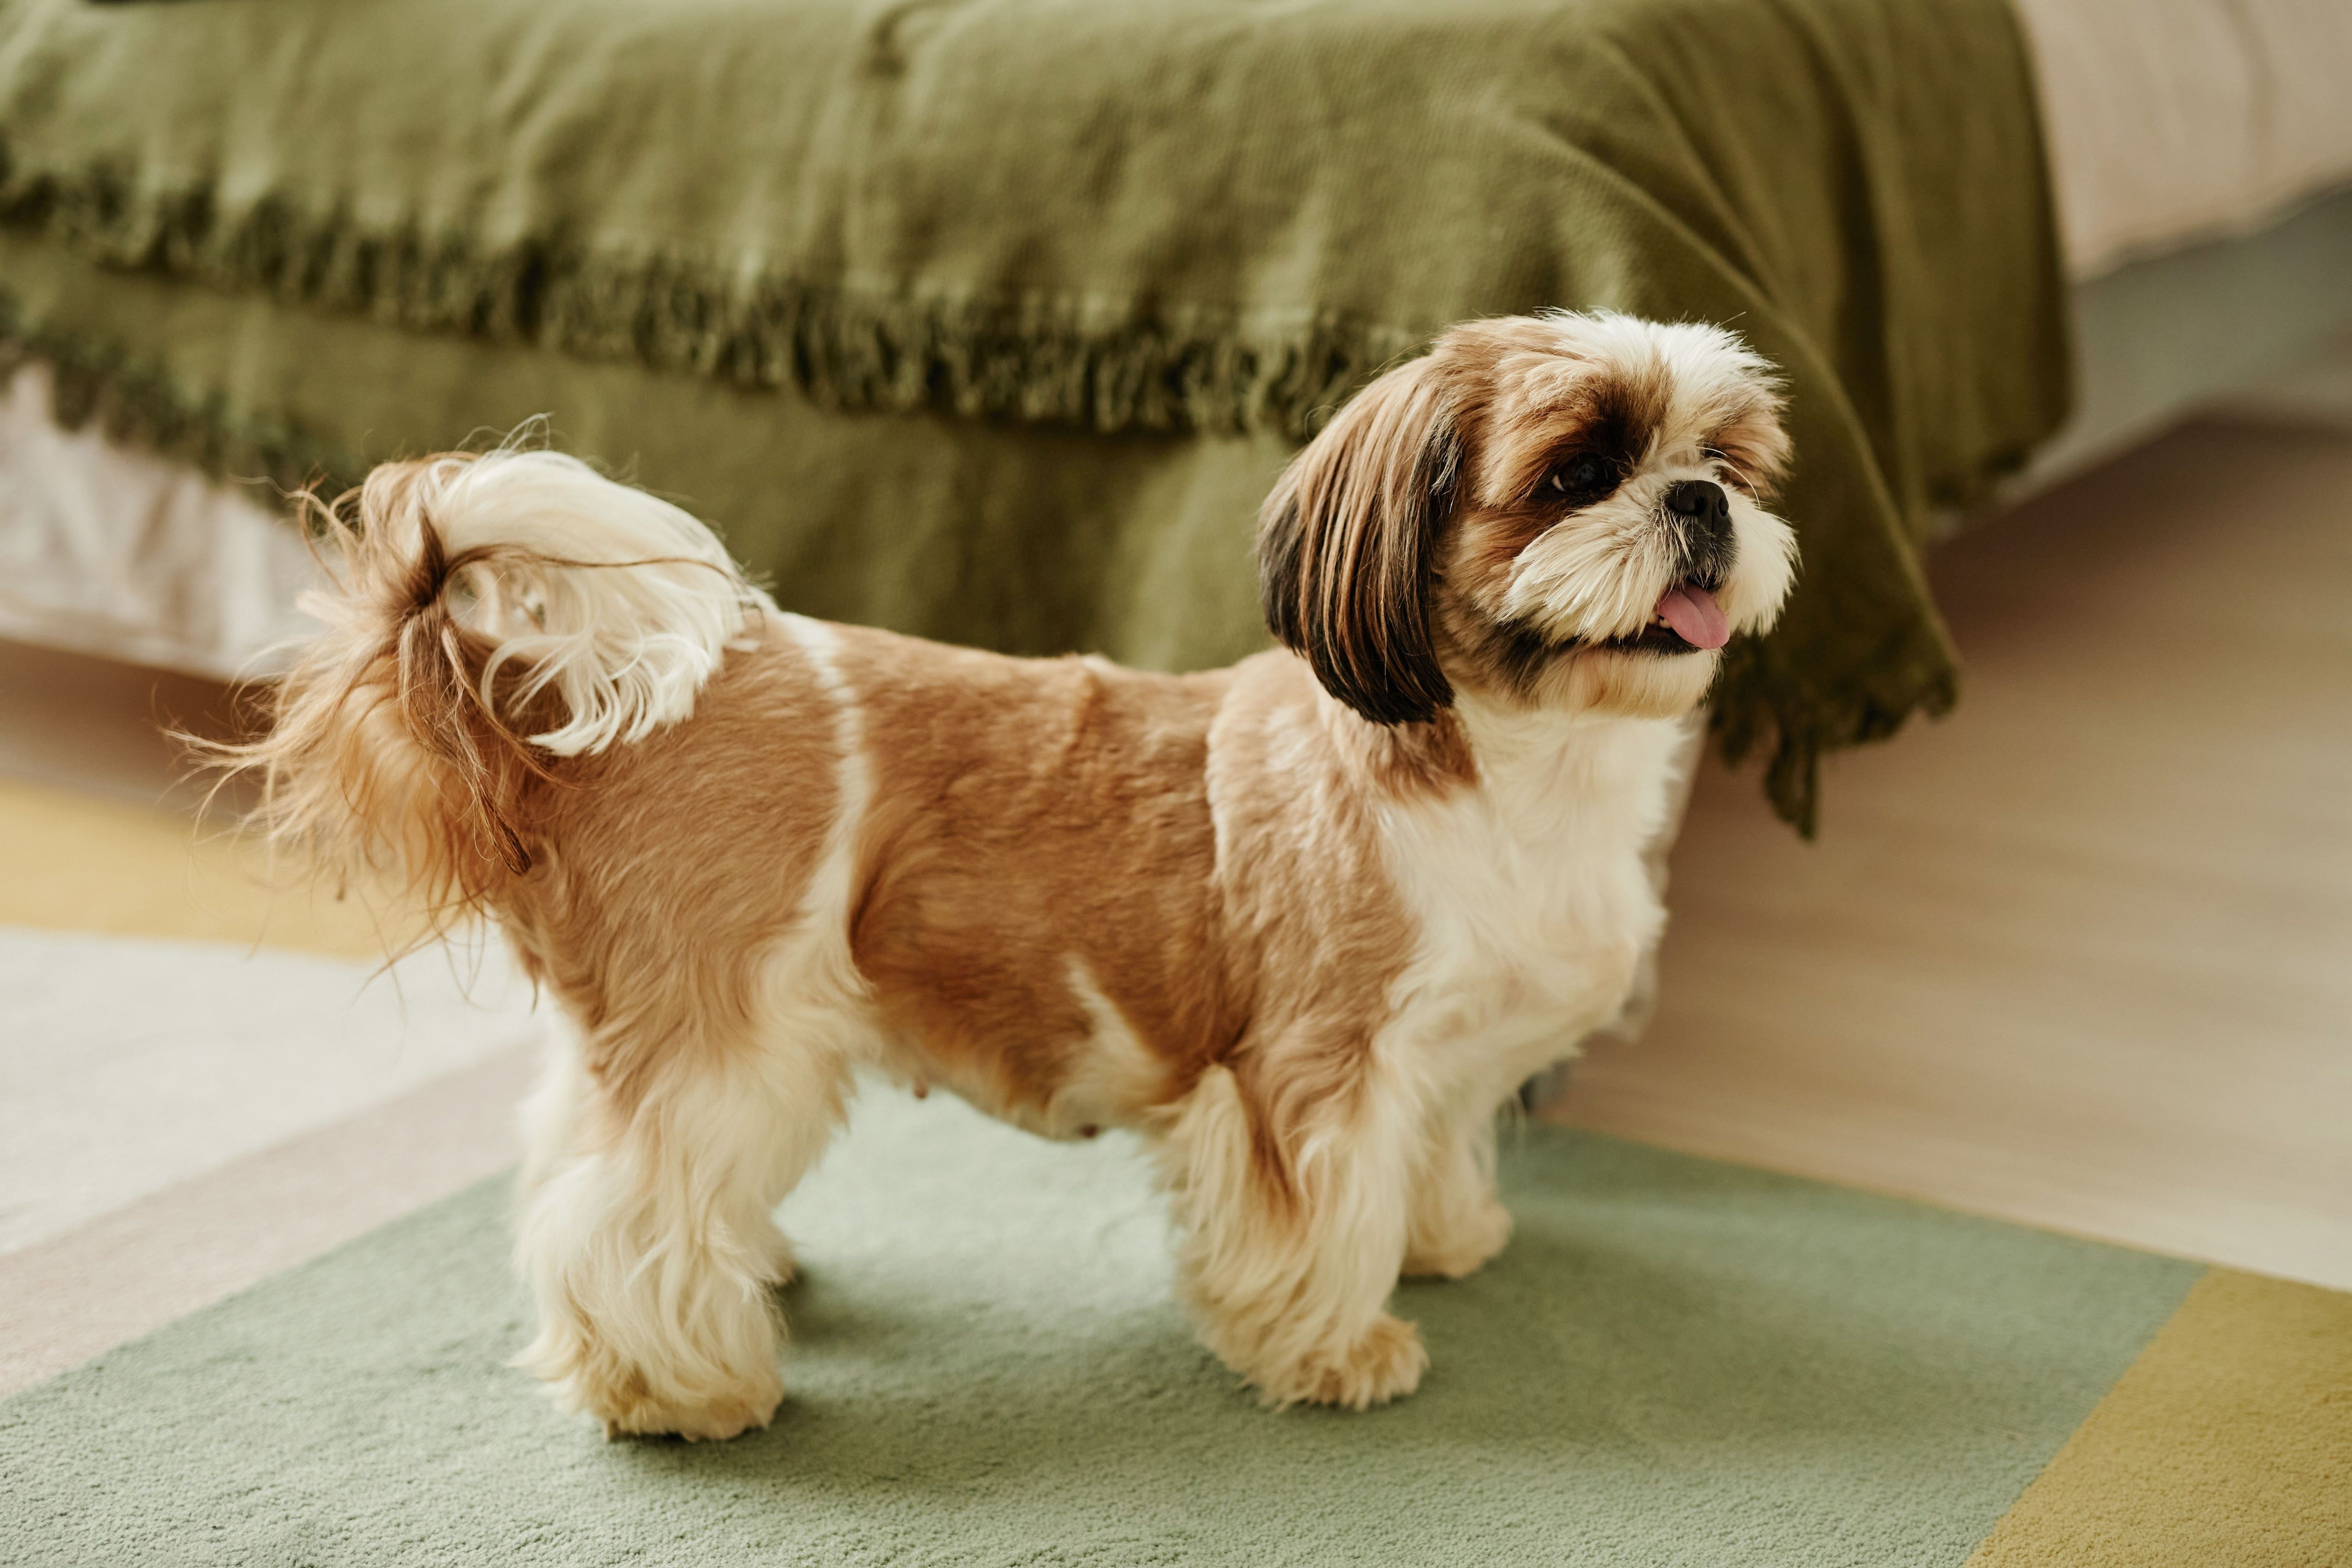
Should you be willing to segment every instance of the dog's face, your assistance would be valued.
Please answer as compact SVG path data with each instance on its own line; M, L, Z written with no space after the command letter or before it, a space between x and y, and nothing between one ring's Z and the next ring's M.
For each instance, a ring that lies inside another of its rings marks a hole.
M1664 717L1686 711L1705 696L1729 637L1769 628L1794 578L1794 534L1764 508L1790 455L1769 367L1719 328L1562 313L1474 322L1449 331L1425 357L1386 374L1352 400L1286 470L1261 516L1260 553L1265 609L1276 637L1308 658L1327 689L1366 718L1386 725L1431 719L1464 690L1517 706Z

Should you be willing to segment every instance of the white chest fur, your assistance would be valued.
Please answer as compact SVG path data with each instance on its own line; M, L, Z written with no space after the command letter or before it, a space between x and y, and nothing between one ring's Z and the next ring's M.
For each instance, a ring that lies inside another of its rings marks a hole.
M1459 711L1480 771L1477 786L1391 807L1383 819L1391 869L1418 929L1414 955L1394 985L1387 1041L1465 1091L1503 1093L1520 1078L1570 1052L1578 1038L1617 1016L1643 955L1658 937L1664 918L1643 855L1663 824L1678 762L1683 726L1678 721L1578 718L1497 711L1465 700Z

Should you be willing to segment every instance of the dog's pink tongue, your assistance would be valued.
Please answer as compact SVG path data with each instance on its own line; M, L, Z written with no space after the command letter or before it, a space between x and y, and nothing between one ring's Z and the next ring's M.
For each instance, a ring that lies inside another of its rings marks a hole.
M1693 584L1678 584L1664 595L1655 610L1680 637L1698 648L1711 649L1723 647L1729 637L1728 618L1711 592Z

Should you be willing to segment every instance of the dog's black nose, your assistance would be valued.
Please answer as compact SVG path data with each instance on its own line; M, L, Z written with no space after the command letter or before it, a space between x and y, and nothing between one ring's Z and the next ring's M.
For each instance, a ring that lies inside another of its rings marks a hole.
M1726 521L1728 517L1727 496L1720 484L1703 480L1685 480L1674 483L1665 493L1664 503L1668 510L1682 517L1712 523Z
M1710 481L1685 480L1669 486L1663 501L1680 538L1685 578L1711 589L1721 586L1732 568L1737 552L1736 534L1729 512L1728 499L1722 486Z

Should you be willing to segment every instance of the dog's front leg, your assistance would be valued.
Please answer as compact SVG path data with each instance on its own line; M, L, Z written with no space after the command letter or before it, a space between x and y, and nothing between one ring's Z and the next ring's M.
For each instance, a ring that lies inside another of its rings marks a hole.
M572 1047L557 1053L526 1114L527 1152L517 1258L539 1305L539 1334L516 1363L548 1381L560 1405L599 1418L607 1433L676 1434L690 1438L728 1438L770 1421L782 1394L776 1351L782 1322L770 1293L790 1273L790 1252L771 1212L820 1154L841 1118L848 1078L838 1050L794 1043L684 1037L635 1056L643 1075L596 1074Z
M1412 1194L1403 1275L1461 1279L1502 1251L1513 1230L1512 1217L1496 1194L1495 1167L1495 1110L1491 1106L1457 1116L1437 1130Z
M1386 1104L1376 1089L1335 1097L1317 1113L1328 1124L1275 1133L1230 1069L1211 1068L1164 1129L1159 1148L1184 1234L1181 1256L1184 1289L1208 1348L1260 1390L1268 1404L1318 1403L1362 1409L1412 1392L1428 1360L1415 1327L1385 1310L1405 1251L1419 1117L1409 1106Z

